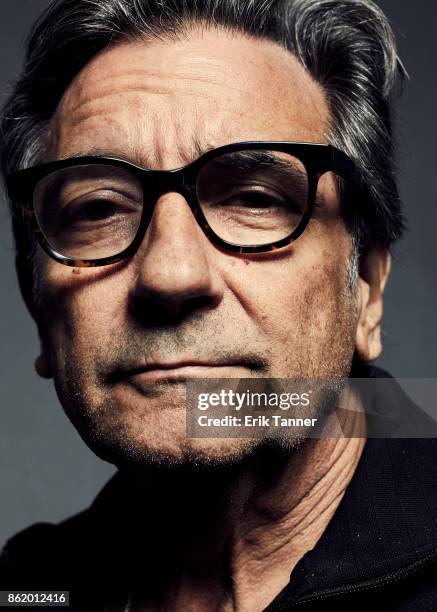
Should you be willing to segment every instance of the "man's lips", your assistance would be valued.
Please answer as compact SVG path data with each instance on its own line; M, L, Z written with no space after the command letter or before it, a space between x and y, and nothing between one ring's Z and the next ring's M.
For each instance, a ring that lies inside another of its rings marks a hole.
M116 378L118 382L123 381L141 385L141 383L149 384L151 383L168 381L175 382L182 382L188 379L205 378L244 378L251 377L249 364L242 362L221 363L197 361L182 361L178 362L158 362L127 369L118 373Z

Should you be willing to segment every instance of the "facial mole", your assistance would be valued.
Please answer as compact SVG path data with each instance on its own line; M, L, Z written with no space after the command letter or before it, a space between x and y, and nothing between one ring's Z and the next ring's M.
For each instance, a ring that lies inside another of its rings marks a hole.
M250 265L250 261L247 259L243 259L243 260L245 264L246 265Z
M72 274L79 275L81 274L81 270L78 268L73 268L72 270Z

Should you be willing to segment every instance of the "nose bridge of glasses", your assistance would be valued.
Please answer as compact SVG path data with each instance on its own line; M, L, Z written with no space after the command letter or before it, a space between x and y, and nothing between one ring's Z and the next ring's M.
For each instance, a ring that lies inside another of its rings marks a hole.
M191 208L193 201L193 194L186 180L185 167L173 170L143 170L139 177L143 190L145 202L149 202L153 208L159 199L164 195L171 192L177 193L183 196Z
M152 222L153 217L156 223L159 219L158 225L165 219L165 225L173 216L172 207L167 205L174 203L174 198L163 198L167 194L174 193L181 195L198 224L202 227L201 213L197 203L197 199L195 193L195 187L191 185L193 178L193 174L188 167L183 167L172 170L153 170L140 168L136 168L134 173L142 188L143 192L143 210L142 219L136 236L132 245L132 249L137 248L141 243L147 230ZM161 199L163 199L163 207L156 211L156 206ZM169 209L170 211L170 218L164 212ZM183 200L176 203L180 206Z

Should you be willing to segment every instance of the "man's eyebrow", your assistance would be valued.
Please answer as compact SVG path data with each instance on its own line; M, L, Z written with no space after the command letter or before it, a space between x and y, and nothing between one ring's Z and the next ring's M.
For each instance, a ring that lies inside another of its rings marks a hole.
M138 156L124 149L120 149L116 147L107 148L95 147L85 149L81 149L73 153L62 158L67 160L82 157L103 157L123 160L131 163L135 165L143 165ZM146 160L154 161L150 155L142 153L142 158L143 162ZM151 166L153 163L149 163L147 167Z
M73 159L79 157L104 157L124 160L138 166L153 169L157 169L159 164L158 158L152 149L146 150L136 151L132 149L120 148L115 145L110 148L98 147L93 147L79 150L63 158L64 159ZM210 143L203 145L198 140L194 140L185 150L180 152L181 161L177 167L185 165L190 163L216 147L216 146Z
M249 149L227 153L214 159L211 164L218 166L230 167L234 170L243 172L248 171L262 171L267 168L272 174L272 176L286 180L293 180L295 185L299 185L304 189L308 189L308 181L304 164L297 158L293 156L286 158L276 155L274 150Z
M218 165L225 164L231 162L233 166L242 170L262 167L263 165L292 172L299 173L299 169L295 163L293 163L293 159L299 160L290 156L290 159L282 158L274 154L274 149L270 150L264 149L245 149L232 152L225 153L223 157L219 157L215 160ZM302 163L302 170L304 168Z

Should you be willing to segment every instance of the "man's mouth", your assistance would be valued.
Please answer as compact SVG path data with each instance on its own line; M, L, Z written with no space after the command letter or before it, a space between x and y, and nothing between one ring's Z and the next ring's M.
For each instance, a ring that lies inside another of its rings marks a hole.
M160 362L152 363L129 370L124 373L123 379L138 384L148 384L160 382L184 382L190 379L215 378L248 378L252 376L248 365L240 362L230 363L221 363L194 361L181 361L179 362Z
M111 386L120 384L134 387L144 393L153 392L153 384L177 384L196 379L240 379L257 378L268 375L268 362L262 357L254 353L250 354L237 351L224 353L218 349L212 354L201 356L186 355L170 356L146 355L143 360L134 358L130 359L128 354L125 354L125 359L109 370L104 376L105 385Z

